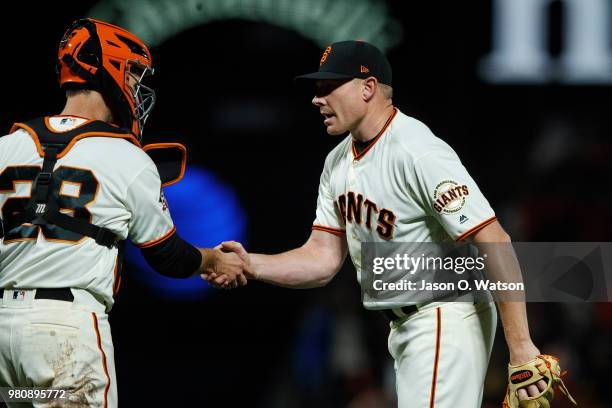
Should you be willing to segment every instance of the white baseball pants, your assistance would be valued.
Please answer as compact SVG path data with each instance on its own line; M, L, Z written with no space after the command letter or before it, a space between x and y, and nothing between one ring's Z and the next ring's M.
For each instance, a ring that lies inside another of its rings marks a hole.
M5 289L0 306L0 387L38 387L66 389L72 401L37 402L8 404L9 407L80 407L113 408L117 406L117 393L112 339L107 315L103 306L86 292L73 290L75 302L41 299L35 299L35 290L19 290Z
M497 316L494 303L452 302L433 302L422 307L416 312L401 320L392 322L388 344L390 352L395 361L396 385L399 408L481 408L483 386L496 330Z

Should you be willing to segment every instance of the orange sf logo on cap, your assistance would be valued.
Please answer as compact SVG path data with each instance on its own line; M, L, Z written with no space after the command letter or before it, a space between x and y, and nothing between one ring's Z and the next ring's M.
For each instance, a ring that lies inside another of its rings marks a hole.
M320 63L320 67L325 62L328 56L331 51L331 46L328 46L325 50L321 58Z

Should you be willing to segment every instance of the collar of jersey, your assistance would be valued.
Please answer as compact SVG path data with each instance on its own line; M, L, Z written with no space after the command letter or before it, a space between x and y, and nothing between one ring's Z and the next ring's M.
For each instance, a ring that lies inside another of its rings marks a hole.
M58 134L65 133L75 129L86 125L94 121L94 119L90 119L72 115L55 115L51 116L45 116L45 125L50 132ZM51 125L50 120L51 118L65 118L86 119L82 123L73 126L69 129L63 130L58 130Z
M92 131L82 133L72 138L60 153L57 154L57 159L61 158L70 151L76 142L85 138L92 137L105 137L126 139L138 147L142 148L141 144L134 135L130 133L120 134L112 133L101 131ZM33 140L36 146L37 151L41 158L45 156L44 150L42 146L37 132L26 123L15 123L11 129L10 134L20 128L26 131ZM73 131L86 125L97 121L93 119L88 120L76 126L72 129L60 132L53 130L48 122L49 117L45 116L44 119L44 126L52 133L60 134ZM115 128L119 129L117 125L106 123Z
M357 151L354 140L352 141L351 148L354 160L359 160L375 145L385 132L392 121L396 115L398 110L394 106L393 111L378 134L374 137L372 142L360 152Z

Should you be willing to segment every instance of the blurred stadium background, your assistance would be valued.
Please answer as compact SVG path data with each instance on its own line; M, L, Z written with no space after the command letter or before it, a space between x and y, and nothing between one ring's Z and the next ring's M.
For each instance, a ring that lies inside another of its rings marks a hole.
M300 246L308 237L315 210L318 181L325 156L339 140L326 135L317 110L310 105L311 91L294 85L293 76L316 69L323 46L338 39L365 39L385 49L394 69L394 102L402 111L425 122L458 152L515 241L610 241L612 237L611 170L612 0L481 0L468 2L379 0L170 0L104 1L63 4L17 2L6 8L1 30L3 41L3 102L0 125L8 131L12 122L60 111L63 101L54 76L55 49L65 27L75 18L93 15L127 27L152 45L158 103L144 133L147 142L180 141L189 147L189 179L167 195L181 233L200 245L213 245L224 239L241 239L251 251L273 253ZM160 281L141 266L135 254L131 257L112 316L120 399L123 407L157 406L254 407L393 407L394 392L393 368L386 344L388 325L382 315L362 309L353 266L348 263L329 286L319 289L295 291L254 283L233 292L218 292L195 280L189 283ZM568 386L583 408L612 407L608 383L612 362L612 307L610 303L528 304L532 335L543 351L560 356L569 374ZM499 331L486 382L484 407L499 407L505 388L507 349Z

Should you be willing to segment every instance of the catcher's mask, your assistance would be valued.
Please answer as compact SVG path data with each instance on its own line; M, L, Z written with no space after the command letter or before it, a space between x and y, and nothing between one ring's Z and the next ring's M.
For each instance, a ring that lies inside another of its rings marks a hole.
M156 101L155 91L142 82L153 74L151 54L144 43L133 34L124 29L95 19L88 18L75 21L66 31L59 44L57 67L58 80L62 89L93 89L101 93L110 109L117 125L130 130L140 141L144 125Z

